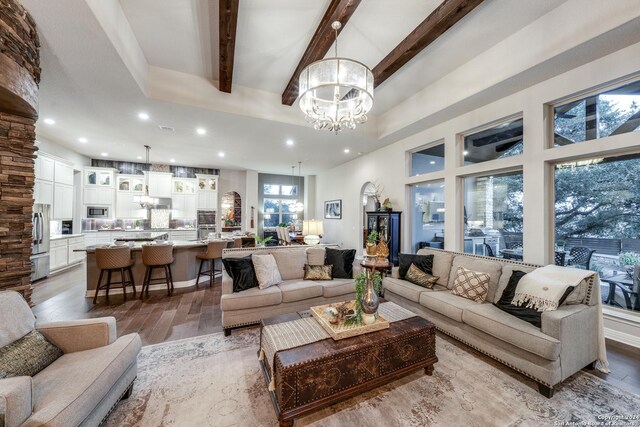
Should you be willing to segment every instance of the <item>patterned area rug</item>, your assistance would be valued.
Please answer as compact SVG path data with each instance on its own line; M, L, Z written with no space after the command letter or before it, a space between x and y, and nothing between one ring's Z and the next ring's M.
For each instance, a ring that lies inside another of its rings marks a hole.
M421 370L404 378L313 414L296 420L296 426L534 426L561 425L639 425L637 420L629 422L628 416L639 415L640 396L628 393L586 372L580 372L563 383L557 390L553 399L547 399L538 394L533 382L496 362L475 356L473 351L449 338L438 335L437 340L437 354L439 359L432 377L425 376ZM119 404L107 421L107 426L278 426L277 420L257 358L258 328L233 331L232 337L224 337L222 333L144 347L139 357L139 371L132 396ZM617 418L619 424L606 424L604 420Z

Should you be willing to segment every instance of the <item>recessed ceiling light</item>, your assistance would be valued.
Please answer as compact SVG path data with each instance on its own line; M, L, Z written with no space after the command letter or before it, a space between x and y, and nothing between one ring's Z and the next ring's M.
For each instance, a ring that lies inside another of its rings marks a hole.
M54 125L56 123L55 120L54 120L50 118L46 118L45 120L44 118L44 122L49 125Z
M225 153L223 152L219 152L218 155L220 157L224 157L225 155Z
M349 150L351 149L347 148L343 150L345 154L346 153L349 153L351 151Z
M101 156L106 157L109 155L107 154L109 153L103 152L102 151Z
M142 156L137 156L137 159L140 160L142 159Z
M84 137L80 137L79 139L78 137L78 141L82 143L87 143L88 141L88 139Z
M149 119L149 115L147 113L141 112L138 115L139 119L143 120L147 120Z
M205 135L206 134L206 130L203 128L197 128L196 130L197 134L201 135Z
M432 165L436 163L435 161L430 161L429 163Z
M172 158L168 161L170 161L170 163L175 163L175 159Z
M289 138L286 142L286 144L290 146L294 145L294 141L290 139Z
M463 156L464 154L465 156L469 154L470 153L466 150L464 150L463 152Z

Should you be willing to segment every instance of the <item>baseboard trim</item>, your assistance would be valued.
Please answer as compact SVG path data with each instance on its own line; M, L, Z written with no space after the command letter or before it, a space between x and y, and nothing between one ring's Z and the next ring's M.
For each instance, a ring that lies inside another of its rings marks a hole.
M185 288L195 286L197 279L196 278L186 281L174 281L174 288ZM152 284L148 287L150 291L159 290L167 290L166 284L161 283L159 284ZM85 295L86 298L93 298L95 294L95 289L86 290ZM116 289L111 289L109 293L111 295L117 295L123 293L121 287ZM200 284L201 287L209 286L208 282L205 278ZM136 284L136 289L139 295L142 285L143 284ZM105 291L102 291L98 296L105 296ZM128 288L128 295L131 295L131 290L132 289Z
M614 341L620 342L624 344L638 348L640 348L640 337L623 332L619 331L609 328L604 328L605 337Z

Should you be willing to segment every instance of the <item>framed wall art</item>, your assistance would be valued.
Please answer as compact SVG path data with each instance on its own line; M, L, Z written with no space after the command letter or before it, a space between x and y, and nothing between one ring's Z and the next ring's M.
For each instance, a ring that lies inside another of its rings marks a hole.
M332 200L324 202L324 219L342 219L342 200L340 199L338 200Z

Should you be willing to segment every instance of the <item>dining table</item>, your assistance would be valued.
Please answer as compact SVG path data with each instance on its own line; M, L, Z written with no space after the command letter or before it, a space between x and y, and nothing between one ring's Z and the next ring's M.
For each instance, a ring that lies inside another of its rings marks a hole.
M501 255L506 259L518 260L519 261L523 260L523 249L521 248L511 248L513 249L506 248L508 249L504 249L500 250Z
M608 305L621 307L629 310L640 311L640 297L637 291L633 292L634 280L625 272L615 271L610 274L601 277L601 281L609 284L609 293L604 303ZM616 296L618 289L623 296L625 307L616 300Z

